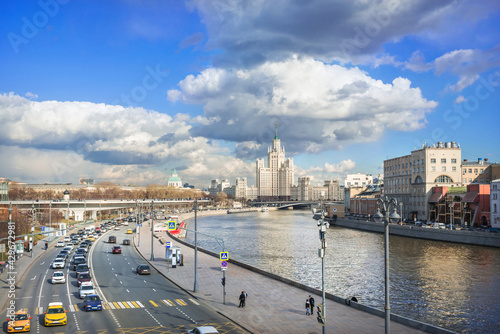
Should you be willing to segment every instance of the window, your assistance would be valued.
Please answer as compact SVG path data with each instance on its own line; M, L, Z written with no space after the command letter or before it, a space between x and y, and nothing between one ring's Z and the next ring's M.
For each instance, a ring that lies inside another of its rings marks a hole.
M452 166L452 171L456 171L456 166Z
M424 159L421 160L422 166L424 163Z
M464 176L465 175L467 171L466 170L465 168L463 171Z
M463 178L463 182L462 180L463 183L467 183L467 178Z
M431 163L436 163L436 159L435 158L431 158L431 162L430 160Z
M437 178L436 178L434 182L437 183L453 183L453 180L449 177L445 175L442 175Z
M436 171L436 167L434 166L432 166L431 169L432 172L435 172Z
M484 170L485 169L480 169L480 174L482 174Z
M456 163L457 160L455 159L451 159L451 163Z
M446 166L443 166L442 169L443 172L447 171L446 170Z
M415 180L415 184L419 184L423 183L423 181L421 177L419 176L417 176Z
M470 167L468 170L468 173L472 173L472 169Z
M446 159L444 158L442 158L441 161L441 163L446 163Z
M477 174L478 173L478 169L474 169L474 173Z
M469 177L469 183L473 182L472 181L471 177L470 179Z

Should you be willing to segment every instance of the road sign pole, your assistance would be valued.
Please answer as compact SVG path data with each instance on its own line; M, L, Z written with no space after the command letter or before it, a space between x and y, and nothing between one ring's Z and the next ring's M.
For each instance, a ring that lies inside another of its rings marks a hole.
M226 304L225 299L226 295L226 291L225 287L226 283L226 270L223 270L223 302L224 306Z

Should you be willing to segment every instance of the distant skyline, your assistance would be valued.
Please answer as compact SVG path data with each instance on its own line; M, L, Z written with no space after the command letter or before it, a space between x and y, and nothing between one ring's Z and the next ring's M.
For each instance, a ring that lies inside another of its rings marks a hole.
M426 143L455 141L461 145L463 159L487 158L491 162L500 162L499 134L500 112L500 1L414 0L350 1L320 0L308 2L291 0L273 1L134 1L130 0L94 1L41 0L37 1L4 1L0 3L0 166L0 177L28 183L77 183L80 177L123 184L143 185L166 182L175 168L184 182L200 188L207 188L211 179L229 179L233 185L235 177L247 177L249 185L255 185L255 159L265 157L274 136L274 124L278 123L278 134L287 156L294 159L295 177L310 176L314 185L352 173L382 174L384 159L405 155Z

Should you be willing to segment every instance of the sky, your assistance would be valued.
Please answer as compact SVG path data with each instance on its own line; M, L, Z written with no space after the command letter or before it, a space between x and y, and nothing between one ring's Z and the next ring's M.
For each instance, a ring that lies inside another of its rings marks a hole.
M323 180L340 179L351 173L383 174L383 160L405 155L427 143L455 141L461 146L463 159L487 158L492 162L500 161L499 131L500 115L500 2L496 0L377 0L257 0L249 1L227 0L144 0L77 1L61 0L19 1L0 1L0 177L26 183L77 183L81 177L125 185L166 184L175 169L183 181L200 188L207 188L211 179L229 179L233 185L236 177L247 177L249 186L255 184L255 159L266 157L276 129L287 156L294 159L295 177L310 176L314 185L321 185Z

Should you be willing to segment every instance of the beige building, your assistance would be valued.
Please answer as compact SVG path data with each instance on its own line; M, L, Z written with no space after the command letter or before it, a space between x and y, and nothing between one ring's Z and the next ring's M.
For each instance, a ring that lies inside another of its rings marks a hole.
M487 158L483 160L480 158L476 161L469 161L466 159L463 160L461 165L462 173L462 181L463 185L474 183L491 183L491 181L497 179L499 175L493 175L498 173L498 168L500 165L496 164L489 163Z
M294 169L293 158L285 158L285 149L281 145L280 140L277 135L277 124L276 127L276 131L272 147L268 147L268 160L267 167L265 167L264 159L257 159L256 164L256 180L258 191L258 198L261 200L271 199L290 200L291 190L294 183Z
M454 142L438 142L436 145L430 146L424 144L422 148L412 151L410 155L402 156L384 161L384 195L390 198L394 198L403 203L403 210L404 218L417 219L428 219L429 213L429 200L432 194L432 188L438 186L457 187L462 186L461 163L461 150L458 144Z

